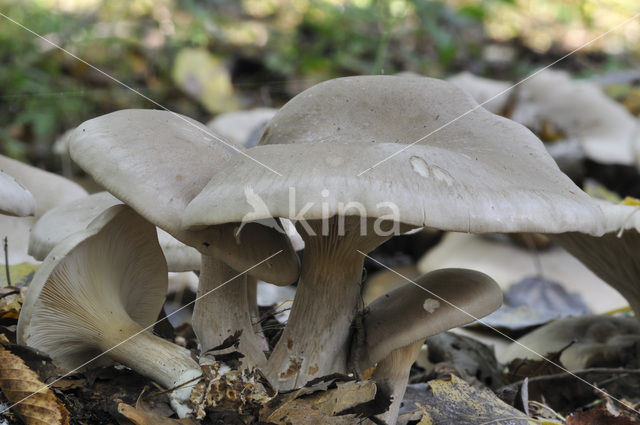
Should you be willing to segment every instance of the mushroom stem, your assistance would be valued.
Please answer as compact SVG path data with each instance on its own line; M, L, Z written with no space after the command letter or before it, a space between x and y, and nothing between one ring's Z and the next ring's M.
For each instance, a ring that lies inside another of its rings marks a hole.
M247 276L247 296L251 319L253 326L253 330L260 343L260 346L263 352L269 351L269 346L261 325L261 320L257 297L258 287L258 280L253 276Z
M364 257L358 250L368 252L384 240L379 236L362 236L353 226L358 226L359 217L352 221L350 217L335 217L323 222L319 220L307 222L316 235L300 232L305 240L305 250L302 262L301 276L287 325L267 364L267 376L273 385L280 390L288 390L302 386L309 380L332 373L345 373L347 369L347 356L352 322L361 303L361 281ZM338 221L347 219L346 231L342 237L338 229Z
M249 307L247 292L247 283L245 274L240 275L224 263L210 256L203 255L202 259L199 285L193 315L193 328L201 346L201 353L205 353L209 350L220 345L224 340L241 330L239 346L237 350L245 356L241 360L244 367L251 368L255 366L259 367L265 364L266 358L262 350L262 344L259 337L254 333ZM226 351L221 350L214 354L221 354ZM228 351L236 350L232 347Z
M186 349L143 330L141 326L127 316L118 324L112 323L110 327L106 327L98 344L101 351L108 351L111 358L116 361L157 382L168 389L174 388L193 380L202 375L201 370L197 363L192 359L190 351ZM172 406L182 418L191 411L185 403L189 401L190 396L193 385L186 385L171 392L170 397Z
M388 356L378 363L372 377L380 387L384 388L386 392L392 396L392 401L388 410L385 413L375 416L387 424L395 424L397 420L398 415L409 379L411 367L420 353L424 341L420 340L402 348L392 351Z

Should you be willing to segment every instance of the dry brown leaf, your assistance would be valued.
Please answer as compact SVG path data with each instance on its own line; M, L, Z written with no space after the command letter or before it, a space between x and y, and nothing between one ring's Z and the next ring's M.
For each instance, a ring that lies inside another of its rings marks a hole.
M12 287L4 287L0 288L0 319L12 319L16 320L18 319L23 300L23 296L21 288L10 286Z
M197 422L190 418L178 419L173 419L165 417L147 408L145 404L139 404L135 407L123 403L118 403L118 412L134 423L136 425L197 425Z
M10 403L19 403L11 408L27 425L69 425L69 413L62 403L57 399L51 390L40 381L37 374L27 367L22 360L0 346L0 389ZM32 397L22 400L32 394Z
M376 384L372 381L352 381L337 384L337 388L317 392L301 398L295 393L283 397L283 402L274 409L266 408L261 411L261 421L281 425L295 424L316 425L350 425L358 422L356 415L350 414L335 416L341 412L347 411L361 405L371 402L375 399L377 390Z
M639 423L624 415L614 415L605 409L600 408L596 408L587 411L575 413L569 416L566 420L567 425L636 425Z

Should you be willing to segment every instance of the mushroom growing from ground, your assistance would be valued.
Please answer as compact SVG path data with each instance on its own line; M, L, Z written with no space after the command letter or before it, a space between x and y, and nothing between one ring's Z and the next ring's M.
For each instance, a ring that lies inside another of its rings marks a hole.
M18 342L47 352L58 366L68 370L105 363L104 353L108 358L123 364L170 389L200 376L200 368L186 349L153 335L148 329L155 322L164 301L167 287L167 267L158 243L155 228L127 206L118 205L110 208L93 221L86 230L74 233L53 249L37 271L30 286L19 317L17 332ZM178 389L171 394L173 408L181 414L187 413L181 404L189 399L191 387Z
M502 302L502 293L499 286L488 276L477 271L462 269L442 269L424 275L380 297L368 306L363 319L365 346L355 346L351 353L352 359L358 371L363 371L372 366L378 364L372 376L393 397L389 411L378 417L386 423L395 424L408 380L411 366L419 353L424 340L428 337L474 321L487 315L499 308Z
M152 223L182 242L197 249L202 255L200 282L193 318L193 327L204 352L218 345L237 331L241 332L239 351L246 357L242 359L244 366L250 367L265 364L266 358L262 351L265 342L254 333L248 306L246 282L244 271L270 283L289 284L296 280L298 275L298 259L291 248L287 237L273 229L254 223L228 223L195 231L181 230L181 216L188 203L220 168L238 152L215 139L210 129L193 120L170 112L146 110L123 110L92 119L80 125L70 137L70 150L72 158L101 185Z
M260 145L250 150L252 161L237 155L225 166L187 206L183 222L186 229L232 221L250 214L255 219L282 217L292 219L305 242L301 277L288 324L267 364L267 376L282 390L298 386L317 376L346 370L351 325L360 306L360 285L364 255L390 237L414 226L466 232L553 232L580 231L598 234L603 228L603 215L598 205L561 173L539 140L527 128L481 109L469 96L447 83L436 79L383 76L368 76L333 79L310 88L289 101L266 126ZM264 207L258 212L248 200L262 199ZM279 171L281 177L256 164L260 162Z

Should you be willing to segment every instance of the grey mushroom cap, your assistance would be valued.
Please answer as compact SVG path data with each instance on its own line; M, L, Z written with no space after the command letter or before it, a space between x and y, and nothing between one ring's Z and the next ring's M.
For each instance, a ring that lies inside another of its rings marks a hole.
M100 184L144 217L180 241L195 248L203 254L215 256L239 271L243 271L277 252L281 253L250 271L257 277L273 283L288 284L296 280L298 273L298 260L286 236L272 229L253 223L242 225L230 222L193 232L182 230L181 221L183 210L191 199L196 196L211 178L237 151L214 139L210 129L192 119L169 112L149 110L123 110L92 119L79 126L70 137L71 157Z
M39 260L43 260L54 247L70 235L86 228L88 224L107 209L122 202L107 192L100 192L58 206L45 213L36 223L31 232L29 242L29 254ZM167 261L169 271L174 272L200 270L200 253L196 250L183 244L164 231L158 229L159 242Z
M72 181L60 176L23 163L4 156L0 155L0 169L15 178L32 194L35 199L36 203L35 217L38 218L50 209L58 205L86 196L87 192L80 186Z
M362 355L357 356L361 371L383 359L393 351L447 330L470 323L487 315L498 309L502 303L502 293L498 284L487 275L473 270L463 269L441 269L422 276L380 297L370 304L364 320L364 326L366 334L366 347Z
M183 226L190 228L238 220L248 215L255 219L270 217L299 218L292 215L289 203L290 188L296 188L295 210L300 211L309 202L304 219L320 219L339 214L378 217L391 213L384 205L395 205L399 211L398 220L409 225L467 232L507 232L530 231L555 233L574 230L601 235L603 219L599 206L561 172L540 141L525 127L481 109L471 97L446 82L428 78L407 78L387 76L343 77L319 84L295 97L280 110L265 129L260 146L250 150L252 157L278 171L283 176L277 176L255 162L239 156L232 158L221 173L214 175L202 192L191 201L184 214ZM355 201L362 205L364 212L352 209L345 212L344 207ZM257 211L249 201L260 198L266 207ZM422 142L407 147L428 135ZM453 125L441 126L457 119Z
M4 215L8 215L21 217L34 215L36 204L33 195L13 177L5 173L0 170L0 214Z

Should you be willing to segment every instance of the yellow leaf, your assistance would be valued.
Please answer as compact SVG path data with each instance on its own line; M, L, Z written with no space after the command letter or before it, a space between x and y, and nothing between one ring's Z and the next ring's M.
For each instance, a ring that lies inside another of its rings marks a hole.
M26 286L30 283L34 273L38 268L39 264L23 263L19 263L21 264L9 265L9 271L12 285L22 286ZM0 287L8 286L6 275L6 267L4 264L0 264Z

